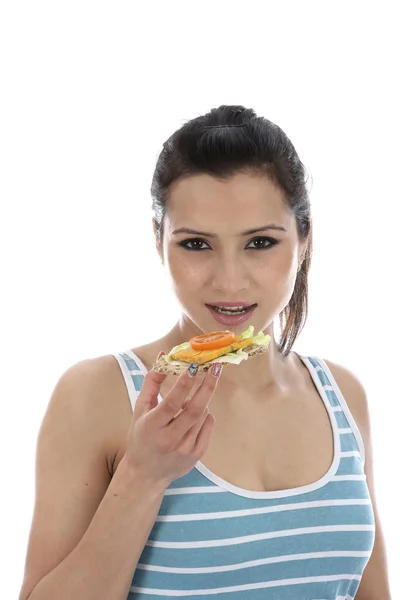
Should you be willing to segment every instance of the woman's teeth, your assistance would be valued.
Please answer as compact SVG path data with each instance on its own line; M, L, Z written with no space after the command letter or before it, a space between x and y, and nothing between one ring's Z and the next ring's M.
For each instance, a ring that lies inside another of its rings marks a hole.
M245 308L243 307L232 307L229 309L224 309L217 307L213 306L213 309L223 314L228 315L242 314L246 312L249 308L252 308L250 306Z

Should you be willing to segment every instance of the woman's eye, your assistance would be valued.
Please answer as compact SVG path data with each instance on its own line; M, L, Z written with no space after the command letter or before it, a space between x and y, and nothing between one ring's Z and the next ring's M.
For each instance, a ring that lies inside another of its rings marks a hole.
M209 249L209 247L204 240L198 239L188 239L190 240L185 240L181 242L179 242L179 245L188 250L194 251L199 250L204 250Z
M210 247L206 241L202 239L194 239L183 240L177 244L187 250L194 251L201 251L210 249ZM273 246L278 243L275 239L267 237L257 237L250 241L246 248L247 249L253 249L260 250L267 249Z
M264 237L257 237L250 241L250 242L248 246L245 248L256 249L266 249L276 244L278 242L272 238ZM254 244L253 246L249 245Z

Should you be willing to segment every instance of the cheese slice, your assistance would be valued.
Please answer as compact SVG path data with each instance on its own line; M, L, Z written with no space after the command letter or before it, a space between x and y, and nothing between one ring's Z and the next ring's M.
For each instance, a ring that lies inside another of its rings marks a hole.
M200 365L202 365L223 355L246 347L252 344L252 338L242 339L238 336L232 344L224 347L211 350L206 350L200 351L189 348L181 350L175 353L169 354L172 360L190 363L194 362Z

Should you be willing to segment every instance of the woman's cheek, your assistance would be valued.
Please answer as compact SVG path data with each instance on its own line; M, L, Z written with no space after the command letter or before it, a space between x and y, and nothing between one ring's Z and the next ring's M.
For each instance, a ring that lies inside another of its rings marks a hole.
M196 283L199 284L201 278L204 270L198 261L188 258L183 257L174 253L168 255L167 265L170 277L175 286L184 287L189 286L193 288Z

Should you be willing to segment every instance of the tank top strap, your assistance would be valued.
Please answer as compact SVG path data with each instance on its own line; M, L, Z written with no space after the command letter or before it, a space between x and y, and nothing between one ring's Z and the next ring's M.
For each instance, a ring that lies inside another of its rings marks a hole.
M358 447L362 463L365 464L365 449L361 434L344 396L326 362L321 358L311 356L309 357L301 357L311 364L328 398L333 411L335 412L336 420L342 439L347 441L342 446L348 445L351 451L354 447Z
M138 357L131 351L129 350L116 354L112 354L116 359L119 365L126 384L131 404L133 411L135 405L137 396L141 389L143 383L145 370L143 365Z

